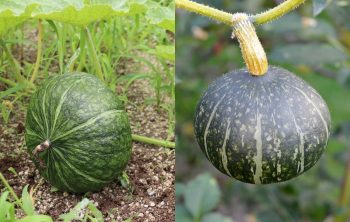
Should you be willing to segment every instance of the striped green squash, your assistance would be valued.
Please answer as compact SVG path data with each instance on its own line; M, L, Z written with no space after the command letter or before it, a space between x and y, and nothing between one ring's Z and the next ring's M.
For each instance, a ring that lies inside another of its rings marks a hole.
M26 119L25 132L25 141L30 155L42 176L54 186L63 191L78 193L98 190L115 179L125 168L131 155L131 131L127 115L122 104L111 90L107 89L103 82L92 75L83 73L69 73L48 78L36 91L30 101Z
M231 177L247 183L260 184L267 184L285 181L297 176L311 168L321 156L326 146L330 132L330 115L327 105L321 97L314 89L301 79L288 71L281 68L270 66L268 71L265 75L258 77L250 75L245 69L234 71L221 77L211 84L202 96L197 106L194 125L196 137L201 149L209 160L217 169Z

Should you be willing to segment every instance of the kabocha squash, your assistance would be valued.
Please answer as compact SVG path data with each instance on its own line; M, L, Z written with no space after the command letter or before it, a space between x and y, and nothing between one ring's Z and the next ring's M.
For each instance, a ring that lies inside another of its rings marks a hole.
M194 125L196 137L201 149L211 163L220 171L243 182L258 184L267 184L285 181L297 176L311 168L321 156L326 146L330 132L330 115L327 105L318 93L304 81L290 72L281 68L269 66L267 72L261 76L253 76L245 69L234 71L221 77L211 84L202 96L196 108Z
M35 92L30 101L26 119L25 132L25 140L29 153L40 173L44 177L54 186L63 191L78 193L98 190L115 179L124 169L131 155L131 131L127 115L122 104L111 90L107 89L101 81L92 75L81 73L71 73L62 75L58 75L48 78Z

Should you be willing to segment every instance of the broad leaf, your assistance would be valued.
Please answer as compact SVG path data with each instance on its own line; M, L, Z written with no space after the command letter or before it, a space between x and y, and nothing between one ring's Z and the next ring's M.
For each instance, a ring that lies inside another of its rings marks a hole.
M316 16L320 14L328 5L331 1L332 0L313 0L313 15Z
M153 24L157 25L174 33L175 33L175 16L174 9L170 7L164 7L152 2L152 3L148 11L147 12L147 16L150 20L151 24Z
M184 196L184 194L186 190L186 185L182 183L175 183L175 190L176 198L180 198L183 194Z
M117 1L111 0L92 0L88 1L80 0L73 0L69 1L63 0L52 1L48 0L28 0L24 1L8 0L2 0L0 3L0 35L4 33L9 29L27 20L32 18L52 20L81 26L85 26L92 22L102 19L106 19L115 16L121 16L132 15L145 12L148 10L149 19L151 24L155 24L163 28L175 31L175 23L174 10L169 7L164 7L151 1L152 4L148 4L146 0L121 0Z
M79 218L79 213L83 211L88 205L90 201L86 198L85 198L77 204L69 213L60 215L60 217L59 218L66 222L74 220L78 220L80 217Z
M176 204L175 211L175 215L176 221L183 222L192 222L193 220L193 219L190 214L182 204Z
M102 222L104 221L103 216L100 210L98 210L96 206L91 202L88 204L88 208L91 212L94 217L95 221L98 222Z
M156 47L156 54L161 57L168 60L173 61L175 61L175 46L173 45L159 45L157 46Z
M215 221L226 222L232 222L234 221L230 218L225 216L218 213L209 213L211 214L207 214L203 216L202 222L211 222Z
M184 195L185 203L186 207L192 215L193 217L198 218L205 213L210 211L214 209L217 205L219 203L221 194L217 183L215 179L211 175L207 174L203 174L198 176L187 184L187 188Z
M5 221L7 209L8 209L8 205L11 204L6 201L9 194L9 191L6 191L2 193L0 199L0 221Z
M302 64L312 66L316 66L322 64L329 64L338 63L347 59L347 56L341 51L327 44L321 44L313 43L311 44L291 44L279 47L275 47L270 54L269 58L275 62L282 63L286 63L298 65Z

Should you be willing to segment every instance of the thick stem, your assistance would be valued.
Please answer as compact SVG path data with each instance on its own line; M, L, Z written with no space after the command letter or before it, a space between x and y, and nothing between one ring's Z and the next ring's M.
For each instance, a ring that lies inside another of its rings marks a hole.
M266 55L264 50L259 40L254 27L247 14L243 13L235 13L232 18L234 22L233 29L233 33L237 38L239 42L244 60L246 64L248 70L250 74L257 75L262 75L266 73L268 69L268 64Z
M101 66L99 62L99 59L97 54L96 51L92 38L90 31L89 32L88 28L85 28L85 30L87 38L87 42L89 50L90 55L91 53L92 58L91 58L98 76L101 80L104 80L103 74Z
M42 56L42 45L43 31L42 22L39 18L38 25L38 31L37 54L36 61L33 72L31 76L30 82L33 83L36 78L41 62Z
M207 6L187 0L175 0L176 7L184 9L213 19L228 25L233 26L232 19L232 14ZM250 17L253 22L257 24L263 24L278 18L283 15L294 9L307 0L286 0L286 1L272 9L268 10L268 11L251 16Z
M289 12L293 10L306 1L307 0L287 0L285 1L279 5L265 12L257 14L252 17L253 22L257 24L263 24L278 18Z
M232 14L217 9L198 3L188 0L175 0L176 7L184 9L188 11L194 12L201 15L212 18L213 19L226 24L231 25L232 25Z
M136 141L149 144L160 146L171 148L175 148L175 143L173 142L161 140L138 135L132 134L132 138L135 142Z

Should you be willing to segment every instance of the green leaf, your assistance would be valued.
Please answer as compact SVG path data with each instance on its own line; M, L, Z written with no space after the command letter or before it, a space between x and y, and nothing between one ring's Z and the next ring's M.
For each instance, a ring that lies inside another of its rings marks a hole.
M150 2L150 7L146 14L148 19L150 19L150 23L151 23L175 33L175 15L174 10L172 6L166 7L160 5L154 2Z
M123 221L126 222L132 222L132 218L131 217L125 220Z
M109 18L113 16L122 16L135 14L145 12L147 8L146 0L121 0L117 1L109 0L92 0L88 1L80 0L73 0L69 1L63 0L57 0L53 2L49 0L28 0L24 1L8 0L2 0L0 3L0 34L4 33L8 29L17 25L27 20L32 18L52 20L81 26L85 26L92 22Z
M218 213L209 213L211 214L207 214L203 216L202 222L211 222L215 221L226 222L232 222L234 221L230 218L225 216Z
M145 79L153 77L149 74L145 73L130 73L130 74L122 76L119 79L118 77L118 81L125 82L127 83L124 86L124 90L126 93L128 89L133 82L139 79Z
M95 221L99 222L103 222L104 221L103 216L103 215L97 208L94 204L90 202L88 205L88 208L91 212L94 217Z
M156 47L156 54L160 57L171 61L175 61L175 45L159 45L157 46Z
M186 185L182 183L175 183L175 188L176 198L180 198L183 194L184 196L184 194L186 190Z
M316 16L320 14L328 5L332 0L313 0L313 15Z
M8 123L9 119L12 109L0 103L0 106L2 117L6 125Z
M185 205L194 218L199 218L205 213L210 211L215 208L218 204L220 200L221 193L215 178L208 174L201 174L187 184L187 188L184 197L185 201Z
M175 215L176 221L183 222L190 222L194 221L190 214L182 204L176 204L175 211Z
M28 191L28 186L30 185L26 185L23 189L22 191L22 195L21 200L22 198L22 203L23 207L22 208L24 211L28 216L35 215L35 210L32 199L29 194Z
M68 222L73 220L77 220L80 219L79 213L87 207L90 201L86 198L85 198L77 204L69 213L60 215L59 218L63 220L64 222Z
M9 204L12 205L6 201L9 194L9 191L6 191L2 193L0 199L0 221L5 221L6 217L6 213L9 206L8 206Z
M9 167L8 170L9 171L15 175L16 177L18 175L16 171L13 167Z
M34 215L30 216L27 216L21 219L15 221L18 222L51 222L53 221L51 217L46 215Z
M269 58L273 61L279 63L286 63L298 65L302 64L306 65L315 66L322 64L328 64L339 63L348 59L346 55L341 51L327 44L321 44L314 43L310 44L291 44L284 46L279 47L275 47L270 54Z
M53 186L51 186L50 191L51 192L55 192L59 191L59 189Z
M124 16L147 12L146 18L149 19L151 24L154 24L170 31L175 32L175 18L174 7L172 6L165 7L152 1L148 2L145 0L121 0L117 1L111 0L92 0L88 1L80 0L73 0L69 1L63 0L58 0L53 3L49 0L30 0L24 1L4 0L0 2L0 35L4 33L9 29L28 20L33 18L50 20L67 23L80 26L87 26L89 23L103 19L107 19L113 16Z
M15 220L16 214L15 209L15 205L12 203L8 203L6 207L8 208L6 209L5 207L5 211L7 216L8 221L12 221L11 222Z
M25 84L17 84L17 85L6 90L7 91L0 92L0 99L3 99L5 97L15 93L27 87L26 86Z

